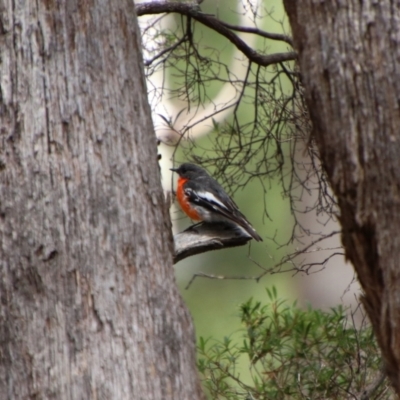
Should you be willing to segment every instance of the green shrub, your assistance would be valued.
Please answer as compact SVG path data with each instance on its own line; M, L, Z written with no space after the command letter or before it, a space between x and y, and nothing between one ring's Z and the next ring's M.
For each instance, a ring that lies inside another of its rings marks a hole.
M251 299L240 306L240 317L244 326L242 342L235 341L230 337L225 337L222 341L200 338L198 346L198 366L202 376L204 385L211 399L240 399L245 400L262 399L388 399L394 396L381 370L381 356L371 328L364 321L357 329L342 307L333 308L330 312L312 309L302 310L294 304L290 306L284 301L278 300L275 288L267 291L269 302L264 305ZM247 359L250 378L242 379L238 368L239 360Z

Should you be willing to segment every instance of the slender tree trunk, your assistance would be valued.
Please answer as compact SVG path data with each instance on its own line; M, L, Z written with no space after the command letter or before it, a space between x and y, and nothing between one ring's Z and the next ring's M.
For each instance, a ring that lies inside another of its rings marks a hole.
M198 399L202 396L195 365L194 337L191 319L177 291L172 264L172 245L170 223L161 188L155 140L146 93L141 57L139 33L132 0L101 0L93 2L73 0L0 1L0 33L1 49L0 82L1 145L0 150L0 300L0 399L19 399Z
M310 112L314 127L314 136L318 143L324 164L339 202L341 214L340 219L343 230L342 240L348 257L354 265L364 292L364 304L369 315L382 351L386 370L396 390L400 395L400 156L400 3L388 0L372 1L347 0L343 1L284 0L292 28Z

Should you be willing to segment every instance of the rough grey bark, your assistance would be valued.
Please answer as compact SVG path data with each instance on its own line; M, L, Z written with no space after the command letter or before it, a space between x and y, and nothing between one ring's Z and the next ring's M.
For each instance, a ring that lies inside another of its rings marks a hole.
M142 68L140 41L133 3L129 0L99 0L21 1L5 0L0 2L0 113L1 117L0 178L0 399L198 399L202 396L195 365L194 337L191 319L177 291L172 264L172 239L169 219L161 188L156 149Z
M340 221L343 229L342 240L348 257L353 263L364 292L364 303L381 347L386 370L398 394L400 393L400 155L400 3L387 0L352 0L342 1L284 0L292 28L295 46L299 53L299 62L315 136L331 183L339 202L340 210Z

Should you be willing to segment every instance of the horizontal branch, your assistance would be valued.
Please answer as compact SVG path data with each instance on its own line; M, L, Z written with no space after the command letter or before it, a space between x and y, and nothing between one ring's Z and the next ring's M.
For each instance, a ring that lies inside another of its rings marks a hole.
M236 228L232 225L221 223L215 223L211 224L204 223L200 224L194 225L184 231L174 236L174 247L175 245L174 264L190 256L203 253L208 251L245 245L252 238L244 233L241 229Z
M198 5L193 3L163 2L154 1L145 3L136 4L136 11L138 16L165 13L178 13L190 17L222 35L232 43L252 62L261 66L267 66L281 62L295 60L297 56L296 52L275 53L268 55L264 55L257 52L249 46L239 37L230 30L242 31L249 33L253 33L276 40L281 40L291 44L291 40L287 36L283 35L278 39L279 35L275 34L269 34L258 29L233 26L221 21L213 15L202 13L199 9Z
M283 34L276 33L272 33L261 30L259 28L247 27L232 25L225 22L220 21L221 25L222 24L229 29L245 33L253 34L272 40L282 41L285 42L291 46L293 46L293 42L291 38L291 37L288 36Z

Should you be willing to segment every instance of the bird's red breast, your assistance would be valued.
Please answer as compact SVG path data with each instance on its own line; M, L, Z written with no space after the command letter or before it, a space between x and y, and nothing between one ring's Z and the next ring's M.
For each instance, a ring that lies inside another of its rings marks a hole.
M184 188L184 184L189 180L186 178L179 177L178 180L177 189L176 193L177 199L183 211L193 220L198 221L202 220L201 216L197 213L197 212L190 204L185 193Z

